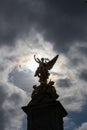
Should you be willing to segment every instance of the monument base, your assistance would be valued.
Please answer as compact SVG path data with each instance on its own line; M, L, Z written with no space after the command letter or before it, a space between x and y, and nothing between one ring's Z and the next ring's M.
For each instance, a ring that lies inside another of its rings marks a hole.
M23 111L27 114L27 121L28 123L27 130L63 130L63 116L64 118L67 114L67 113L59 101L54 101L46 103L43 104L39 103L36 105L35 103L35 105L30 102L31 103L26 106L22 107Z
M45 87L40 87L40 88L37 93L33 95L32 99L27 106L23 106L22 109L27 115L27 130L63 130L63 116L64 118L67 114L66 110L64 108L60 102L58 100L57 102L55 96L53 96L50 92L45 89L43 88Z

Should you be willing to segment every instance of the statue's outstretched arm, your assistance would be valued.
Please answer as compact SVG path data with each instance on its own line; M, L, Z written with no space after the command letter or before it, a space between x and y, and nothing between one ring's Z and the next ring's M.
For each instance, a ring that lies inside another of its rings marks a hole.
M34 55L34 58L37 63L41 63L40 62L39 58L36 59L36 55Z

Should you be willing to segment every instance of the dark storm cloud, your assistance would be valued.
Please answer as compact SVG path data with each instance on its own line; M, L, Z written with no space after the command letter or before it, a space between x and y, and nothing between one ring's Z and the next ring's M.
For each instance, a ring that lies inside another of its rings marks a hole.
M83 47L78 47L78 51L85 56L87 56L87 46L81 46Z
M66 78L64 79L59 79L57 83L58 85L58 87L66 88L71 87L72 83L71 83L70 79Z
M69 0L63 1L65 0L60 1L60 0L59 1L55 0L50 2L51 1L47 0L47 6L48 4L47 13L47 17L46 24L45 24L47 29L46 36L49 40L51 39L53 41L58 45L58 47L64 50L64 49L66 50L70 45L70 43L72 43L76 41L85 41L87 40L86 33L87 27L86 29L87 17L86 19L87 13L86 14L87 10L87 6L84 3L83 1L79 0ZM64 44L65 42L65 46Z
M84 69L80 72L79 77L79 78L87 82L87 69Z
M13 44L18 37L26 36L30 29L30 28L34 27L38 30L37 31L43 32L43 34L46 40L51 41L56 44L53 45L59 45L58 46L58 48L64 51L68 49L70 45L70 43L72 43L76 41L87 41L87 4L82 0L58 0L51 1L49 0L24 0L14 0L16 1L8 0L7 0L0 1L0 44ZM55 49L57 49L55 46Z
M28 33L30 28L32 28L30 27L35 25L33 24L36 24L39 18L42 14L43 13L43 9L41 1L37 0L36 1L34 0L33 1L31 0L27 1L29 0L14 0L16 1L10 0L3 0L3 1L1 0L0 3L0 44L8 44L12 45L15 41L18 36L19 38L24 35L28 35L26 34Z

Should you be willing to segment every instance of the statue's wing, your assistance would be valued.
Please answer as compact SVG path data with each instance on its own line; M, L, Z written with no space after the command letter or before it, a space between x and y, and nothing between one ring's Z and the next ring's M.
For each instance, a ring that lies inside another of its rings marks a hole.
M59 56L60 55L56 55L55 57L46 64L46 66L48 70L52 69L52 68Z

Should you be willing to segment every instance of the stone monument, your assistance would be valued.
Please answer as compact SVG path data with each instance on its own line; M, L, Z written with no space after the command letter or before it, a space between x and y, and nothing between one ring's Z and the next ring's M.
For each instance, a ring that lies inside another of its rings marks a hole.
M49 70L52 69L53 66L58 58L59 55L55 56L52 60L50 60L47 58L43 58L39 59L38 57L37 59L35 55L34 56L35 61L39 64L39 66L36 71L34 76L38 76L40 85L34 85L33 87L33 91L31 95L31 100L27 106L23 106L22 109L27 115L27 130L63 130L63 118L68 115L66 111L62 105L57 99L59 96L56 92L56 90L54 86L54 81L50 80L49 82L48 80L50 75Z

